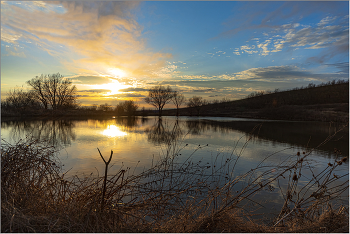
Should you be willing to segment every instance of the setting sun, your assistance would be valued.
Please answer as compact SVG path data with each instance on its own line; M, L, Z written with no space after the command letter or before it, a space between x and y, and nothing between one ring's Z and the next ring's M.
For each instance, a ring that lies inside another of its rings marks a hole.
M108 68L108 73L115 78L121 78L126 76L126 72L118 68L110 68L109 70Z
M98 85L94 85L93 88L96 89L106 89L111 91L106 94L106 95L110 95L119 94L121 89L123 89L131 87L131 85L126 85L121 83L117 80L112 80L112 82L104 84Z

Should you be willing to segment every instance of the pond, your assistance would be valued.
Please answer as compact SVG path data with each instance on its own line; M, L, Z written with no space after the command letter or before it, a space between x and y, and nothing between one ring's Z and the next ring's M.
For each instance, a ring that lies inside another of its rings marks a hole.
M320 172L337 158L349 155L349 132L347 127L325 144L320 144L341 128L342 124L315 122L267 121L252 119L248 119L209 117L204 118L188 117L164 117L160 119L156 117L135 117L131 118L115 117L109 119L97 120L93 119L83 120L22 121L7 121L1 123L1 136L3 140L12 143L29 136L40 139L48 140L59 149L59 157L63 165L63 171L70 175L86 176L91 174L103 176L105 166L98 152L97 147L104 157L109 158L112 149L113 153L109 174L117 173L121 168L128 169L129 174L141 172L149 168L167 154L171 148L175 153L179 163L190 162L208 166L208 173L213 173L215 169L225 164L225 160L235 160L235 169L229 174L230 178L241 175L254 168L261 162L265 165L278 165L285 160L297 157L297 152L309 154L306 164L311 168L300 180L301 184L305 184L312 178L312 174ZM256 195L256 199L262 202L270 198L266 203L272 204L269 209L278 212L283 202L283 198L277 189L280 185L273 183L268 191L262 192ZM339 180L347 182L349 167L348 160L334 172L339 176L344 176ZM348 190L340 202L348 204Z

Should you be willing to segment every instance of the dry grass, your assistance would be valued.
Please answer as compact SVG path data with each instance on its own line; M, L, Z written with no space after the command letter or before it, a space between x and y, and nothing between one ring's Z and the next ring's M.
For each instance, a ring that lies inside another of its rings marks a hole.
M192 153L185 161L180 161L178 156L183 148L179 142L175 141L168 142L168 147L163 158L142 173L134 175L130 168L121 168L117 174L108 176L68 177L62 173L59 162L55 156L55 148L46 143L28 139L22 140L13 145L3 142L1 149L1 232L333 232L348 231L348 208L341 206L333 207L333 202L340 198L342 193L348 190L348 173L341 178L334 173L347 159L340 156L330 165L326 165L323 171L316 173L307 160L313 149L289 157L278 165L266 166L263 161L255 168L238 176L233 176L236 165L250 139L248 138L241 149L235 148L230 156L222 157L218 154L213 165L192 161ZM270 187L273 183L288 184L279 188L285 201L280 213L271 223L260 222L243 210L246 201L258 203L252 200L254 195ZM313 176L308 184L299 185L299 181L306 171ZM198 146L194 153L207 146ZM325 140L324 144L333 138L335 134Z

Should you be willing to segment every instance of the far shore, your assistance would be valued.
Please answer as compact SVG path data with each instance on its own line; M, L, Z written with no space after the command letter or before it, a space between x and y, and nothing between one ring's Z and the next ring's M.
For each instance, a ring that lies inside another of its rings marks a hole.
M252 109L237 111L231 111L218 113L214 111L208 111L203 106L203 111L201 111L200 115L190 114L191 112L188 107L179 109L179 117L189 116L204 117L220 117L243 118L251 119L274 120L301 121L331 122L348 123L349 121L349 103L335 103L333 104L293 106L283 106L274 108ZM119 117L112 111L94 111L96 112L81 110L68 110L66 111L46 111L46 112L17 115L9 115L2 113L1 117L1 121L12 121L35 120L45 120L68 119L74 120L85 119L109 119L115 117L115 118ZM154 116L158 116L158 111L154 110L149 110L144 112L138 111L134 116L141 117ZM163 110L162 116L176 116L176 109Z

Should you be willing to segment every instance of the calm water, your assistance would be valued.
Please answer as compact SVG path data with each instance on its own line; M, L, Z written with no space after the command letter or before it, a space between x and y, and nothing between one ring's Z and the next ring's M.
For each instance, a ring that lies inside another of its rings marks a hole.
M308 150L317 146L325 140L329 134L333 134L341 125L313 122L264 121L258 120L223 118L186 118L164 117L160 122L156 116L146 118L115 118L103 120L90 120L24 121L10 121L1 123L1 137L9 142L14 142L29 135L43 139L48 139L60 149L59 156L62 162L64 171L69 171L70 174L88 175L92 173L102 175L104 170L104 164L99 155L97 147L107 159L112 149L114 153L112 161L113 167L109 170L110 174L117 171L122 167L130 167L129 173L137 173L151 166L156 160L165 155L169 142L177 142L178 147L181 151L178 160L183 162L192 154L191 161L212 165L220 165L228 157L235 158L240 157L233 176L239 175L253 168L266 157L270 156L264 163L268 165L278 164L286 158ZM333 162L336 156L334 148L341 150L343 156L349 156L349 134L348 128L336 136L333 140L313 151L308 159L308 163L313 166L315 173L323 169L328 162ZM340 175L348 174L349 168L348 161L336 172ZM274 200L278 203L284 199L276 192ZM247 140L251 135L252 139L246 144ZM307 183L307 177L303 181Z

